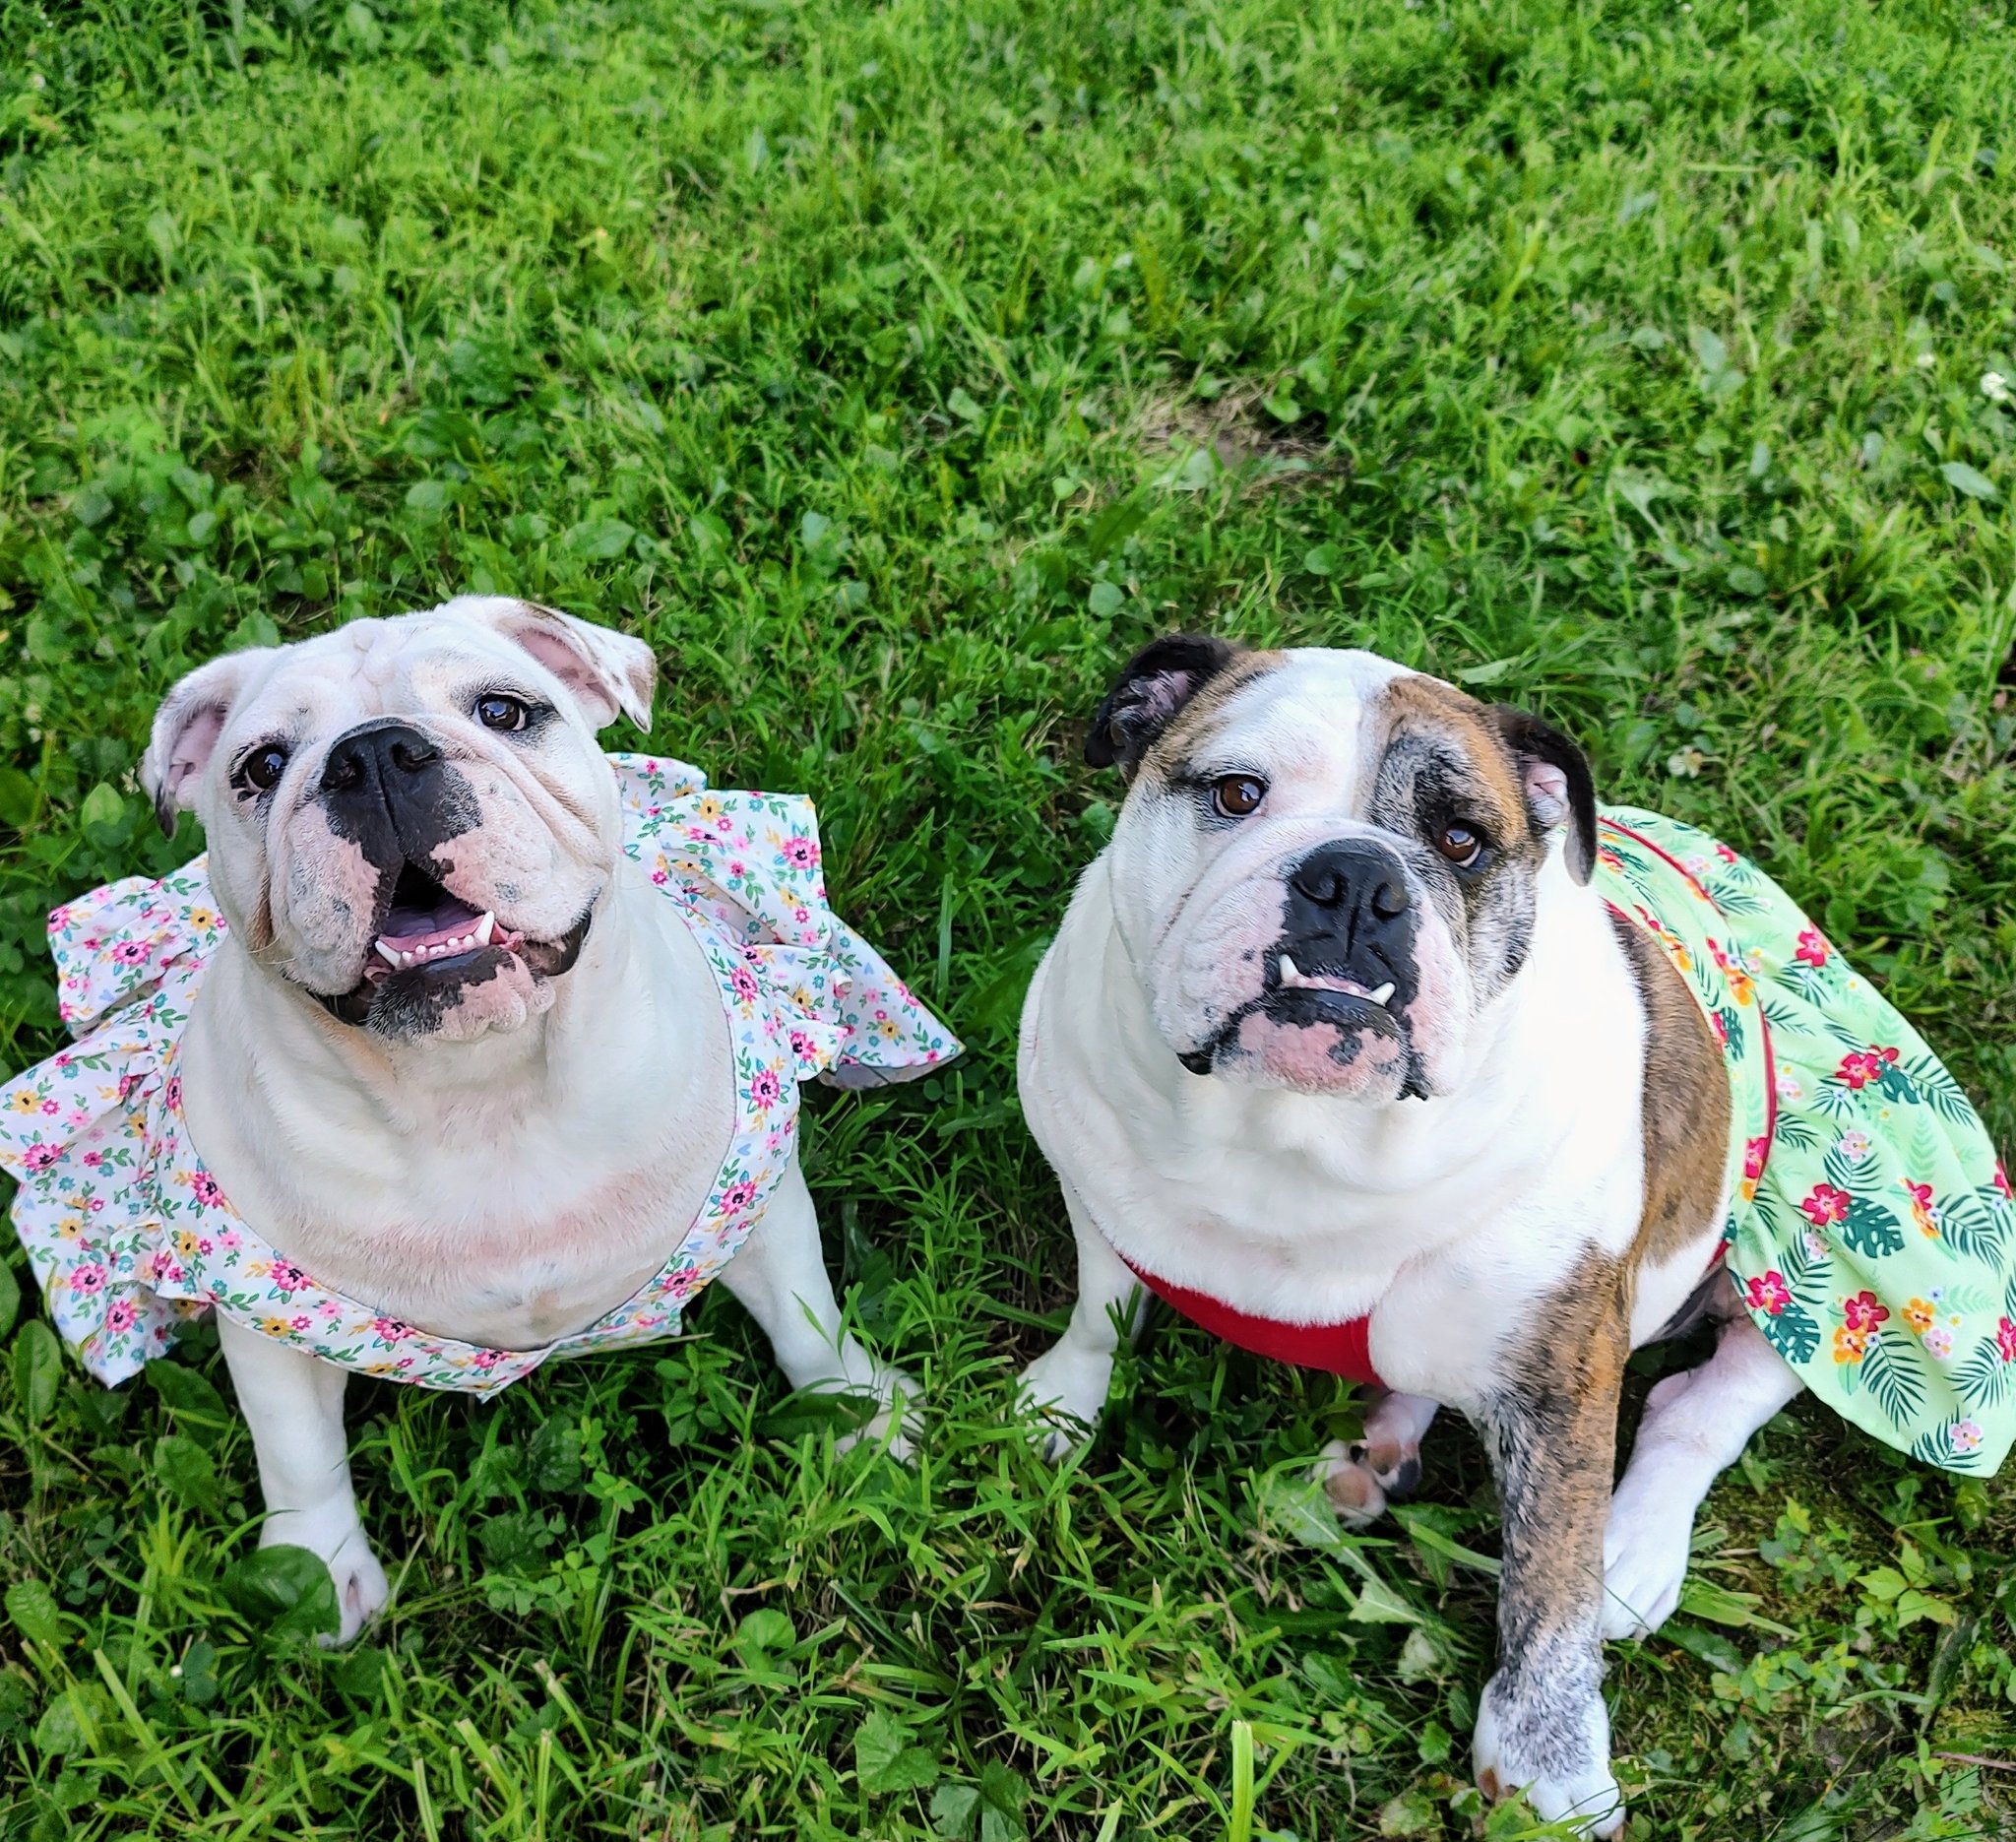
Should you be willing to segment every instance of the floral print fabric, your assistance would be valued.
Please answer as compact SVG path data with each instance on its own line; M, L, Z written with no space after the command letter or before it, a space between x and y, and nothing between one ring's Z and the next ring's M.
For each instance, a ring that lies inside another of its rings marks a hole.
M1749 1314L1809 1388L1852 1423L1922 1461L1969 1475L1993 1475L2016 1437L2016 1210L2008 1177L1963 1091L1903 1016L1856 972L1775 883L1737 854L1692 826L1623 807L1603 814L1595 880L1616 910L1651 932L1685 979L1724 1048L1733 1097L1726 1257ZM1648 1109L1676 1099L1649 1093Z
M710 791L697 769L649 756L611 755L624 808L624 850L682 914L713 970L730 1029L737 1104L732 1141L704 1208L653 1282L588 1329L540 1350L493 1350L431 1335L320 1286L235 1213L188 1140L177 1069L182 1036L206 967L225 932L200 859L163 879L127 878L52 912L49 926L62 1016L79 1042L0 1088L0 1168L18 1180L13 1213L56 1326L94 1375L116 1384L166 1349L186 1319L214 1307L306 1352L368 1374L490 1395L553 1358L661 1339L676 1332L684 1304L720 1272L757 1224L795 1153L799 1083L819 1075L846 1085L909 1078L958 1053L959 1045L827 903L814 807L798 795Z

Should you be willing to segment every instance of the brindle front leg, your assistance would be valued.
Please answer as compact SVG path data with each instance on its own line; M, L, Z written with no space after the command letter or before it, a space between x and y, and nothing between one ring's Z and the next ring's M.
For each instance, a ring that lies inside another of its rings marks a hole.
M1474 1742L1478 1783L1494 1799L1524 1789L1544 1821L1567 1821L1588 1837L1613 1837L1623 1827L1623 1800L1610 1768L1608 1717L1602 1696L1601 1620L1605 1533L1612 1479L1621 1377L1628 1347L1631 1289L1628 1274L1614 1267L1580 1275L1572 1292L1547 1301L1537 1316L1542 1327L1515 1353L1504 1381L1478 1413L1498 1485L1503 1520L1498 1667L1483 1693Z

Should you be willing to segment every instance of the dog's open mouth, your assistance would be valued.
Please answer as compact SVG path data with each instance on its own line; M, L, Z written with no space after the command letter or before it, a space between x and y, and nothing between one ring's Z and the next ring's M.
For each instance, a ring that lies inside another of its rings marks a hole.
M374 934L357 982L347 992L315 995L342 1022L387 1028L410 1013L451 1002L458 987L480 985L517 966L536 980L554 979L573 968L588 934L595 905L593 901L571 927L555 938L531 937L499 921L493 910L480 910L449 892L429 870L409 860L402 868Z
M365 979L379 981L423 965L444 970L454 963L492 946L512 953L524 944L522 936L498 925L493 910L480 913L450 894L427 873L410 862L402 871L381 927L372 944L374 959L365 966Z

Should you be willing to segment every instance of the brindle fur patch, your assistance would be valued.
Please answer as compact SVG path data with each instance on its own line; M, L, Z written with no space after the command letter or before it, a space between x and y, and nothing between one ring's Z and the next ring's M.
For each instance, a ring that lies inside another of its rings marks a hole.
M1481 999L1496 994L1522 967L1531 948L1539 874L1545 860L1545 839L1532 826L1517 766L1487 707L1447 683L1419 675L1395 679L1381 695L1387 730L1368 814L1377 825L1423 842L1411 860L1467 956ZM1488 841L1489 857L1475 872L1459 872L1427 843L1438 828L1453 820L1473 826Z
M1662 1265L1699 1238L1711 1222L1721 1200L1728 1154L1732 1101L1723 1057L1702 1011L1678 972L1643 929L1612 910L1610 921L1640 994L1645 1020L1645 1094L1662 1098L1644 1113L1645 1199L1639 1231L1629 1257L1637 1264Z
M1628 1263L1598 1255L1529 1314L1530 1331L1510 1355L1500 1385L1479 1414L1502 1502L1497 1706L1506 1753L1538 1771L1565 1777L1590 1768L1580 1712L1600 1690L1602 1668L1599 1617L1604 1586L1604 1544L1612 1483L1621 1380L1628 1352L1635 1271Z

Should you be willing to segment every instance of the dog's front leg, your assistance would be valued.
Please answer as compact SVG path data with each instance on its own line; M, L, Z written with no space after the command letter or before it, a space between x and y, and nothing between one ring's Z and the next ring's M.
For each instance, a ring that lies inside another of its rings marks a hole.
M1498 1667L1483 1692L1474 1742L1479 1784L1493 1798L1524 1789L1544 1821L1567 1821L1585 1836L1616 1836L1625 1811L1610 1766L1608 1717L1602 1695L1601 1619L1605 1541L1631 1293L1628 1275L1612 1269L1583 1276L1572 1291L1544 1302L1535 1313L1540 1328L1510 1356L1504 1380L1476 1414L1491 1458L1501 1501L1502 1534Z
M778 1362L794 1390L872 1394L881 1409L864 1427L837 1441L843 1451L862 1440L884 1442L894 1457L911 1458L920 1390L909 1375L874 1359L845 1327L824 1259L815 1209L800 1169L794 1164L779 1185L760 1222L723 1271L721 1281L766 1331Z
M1077 1244L1078 1293L1069 1322L1058 1342L1029 1365L1018 1381L1021 1410L1037 1419L1045 1457L1055 1463L1084 1441L1103 1411L1122 1330L1131 1337L1144 1319L1148 1297L1140 1280L1123 1262L1067 1183L1063 1191Z
M352 1489L342 1411L347 1371L282 1343L219 1313L220 1339L240 1406L252 1435L267 1513L260 1546L291 1545L310 1550L327 1564L335 1584L341 1620L334 1642L347 1644L389 1600L389 1583L363 1533Z

